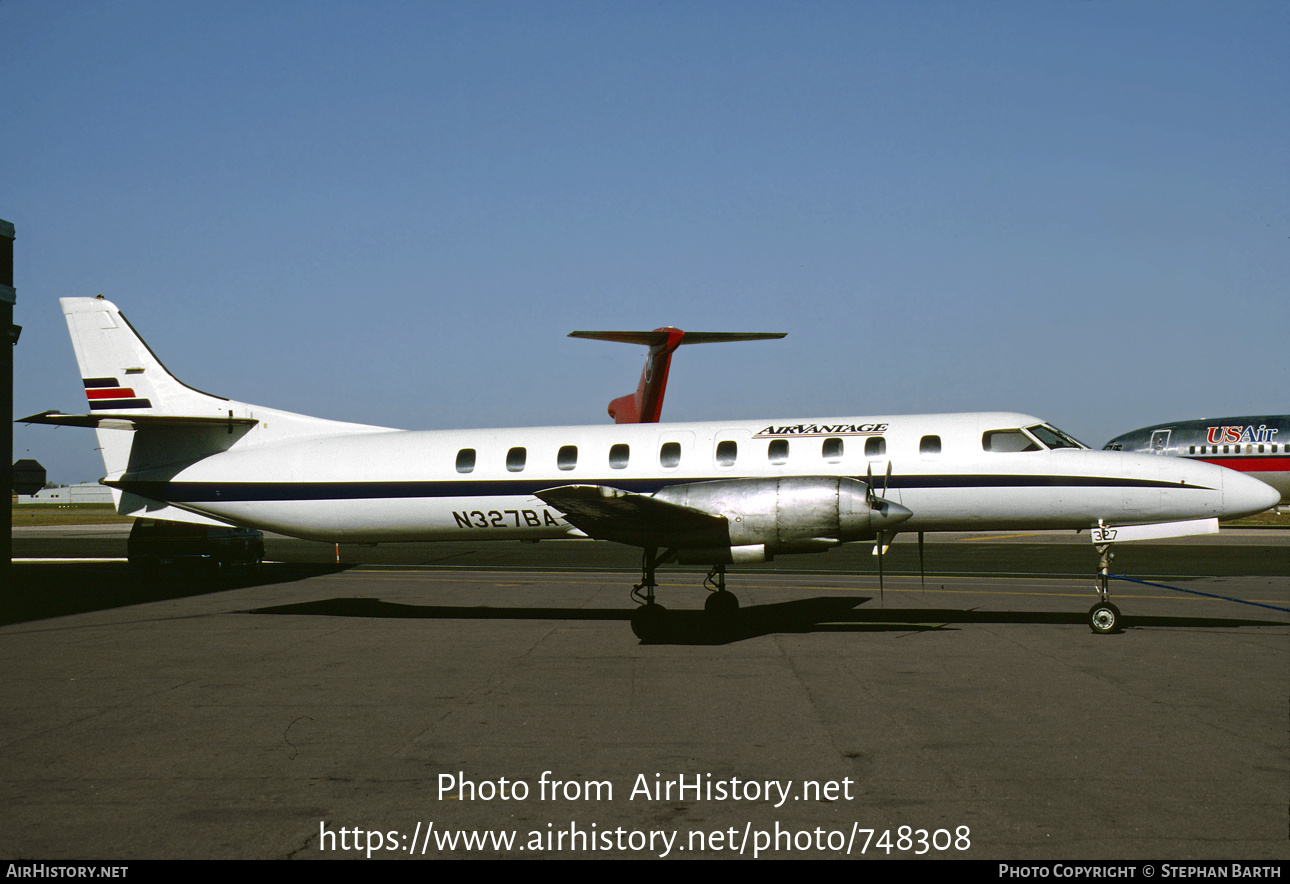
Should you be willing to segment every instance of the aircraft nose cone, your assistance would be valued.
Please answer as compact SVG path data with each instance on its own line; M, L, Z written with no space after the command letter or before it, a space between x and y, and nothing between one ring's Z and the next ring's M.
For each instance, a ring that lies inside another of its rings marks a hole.
M1281 493L1264 482L1229 469L1223 479L1223 498L1224 518L1235 518L1254 514L1265 511L1277 505L1280 501Z

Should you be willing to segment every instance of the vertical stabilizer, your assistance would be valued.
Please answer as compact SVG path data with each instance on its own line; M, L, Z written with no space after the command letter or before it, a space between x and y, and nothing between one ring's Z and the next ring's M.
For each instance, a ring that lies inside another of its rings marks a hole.
M618 423L650 423L659 421L673 352L681 345L688 344L775 339L783 338L786 333L732 333L686 332L673 327L664 327L649 331L577 331L570 333L569 337L646 345L650 347L636 392L617 398L609 402L608 413Z
M139 474L171 470L237 446L254 446L288 439L344 433L389 432L386 428L325 420L231 400L194 389L172 375L115 306L102 298L66 298L61 301L82 378L90 413L78 416L51 412L23 419L27 422L95 428L108 480L115 481L126 473ZM113 491L120 512L138 515L144 511L161 518L177 518L172 507ZM153 512L162 506L166 513Z
M230 402L226 398L200 392L178 381L163 365L113 303L99 298L66 298L61 301L81 373L91 413L175 415L213 417L226 416Z

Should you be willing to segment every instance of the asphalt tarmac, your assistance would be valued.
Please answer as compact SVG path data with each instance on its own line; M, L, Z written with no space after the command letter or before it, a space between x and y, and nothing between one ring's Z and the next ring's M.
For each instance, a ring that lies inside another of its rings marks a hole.
M407 545L340 549L271 538L265 571L216 584L175 573L147 582L123 563L124 533L110 526L16 531L15 546L16 563L0 617L0 654L8 678L0 737L0 852L7 858L63 859L433 857L964 857L978 859L1290 859L1290 531L1226 531L1216 537L1122 548L1113 568L1150 581L1111 584L1127 628L1120 635L1094 635L1086 625L1095 559L1085 535L1022 535L928 538L924 584L912 538L892 545L881 592L869 550L857 547L729 572L743 609L735 628L714 631L702 611L701 570L661 569L659 599L673 612L664 637L643 645L629 630L637 553L595 543Z

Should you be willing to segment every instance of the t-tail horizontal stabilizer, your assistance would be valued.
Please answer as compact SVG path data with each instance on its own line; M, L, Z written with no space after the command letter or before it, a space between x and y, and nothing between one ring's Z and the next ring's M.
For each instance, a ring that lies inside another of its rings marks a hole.
M637 390L633 393L612 400L608 407L608 413L616 423L654 423L659 422L673 351L683 344L711 343L776 339L785 337L786 333L750 333L686 332L673 327L664 327L649 331L573 331L569 337L646 345L650 348Z

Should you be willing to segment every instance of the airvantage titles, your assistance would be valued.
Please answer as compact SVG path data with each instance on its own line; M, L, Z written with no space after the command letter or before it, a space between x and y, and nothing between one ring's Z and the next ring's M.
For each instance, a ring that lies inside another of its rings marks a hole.
M779 436L805 436L872 435L880 434L886 431L890 424L884 423L857 424L801 424L789 426L780 426L770 425L755 434L756 438Z

